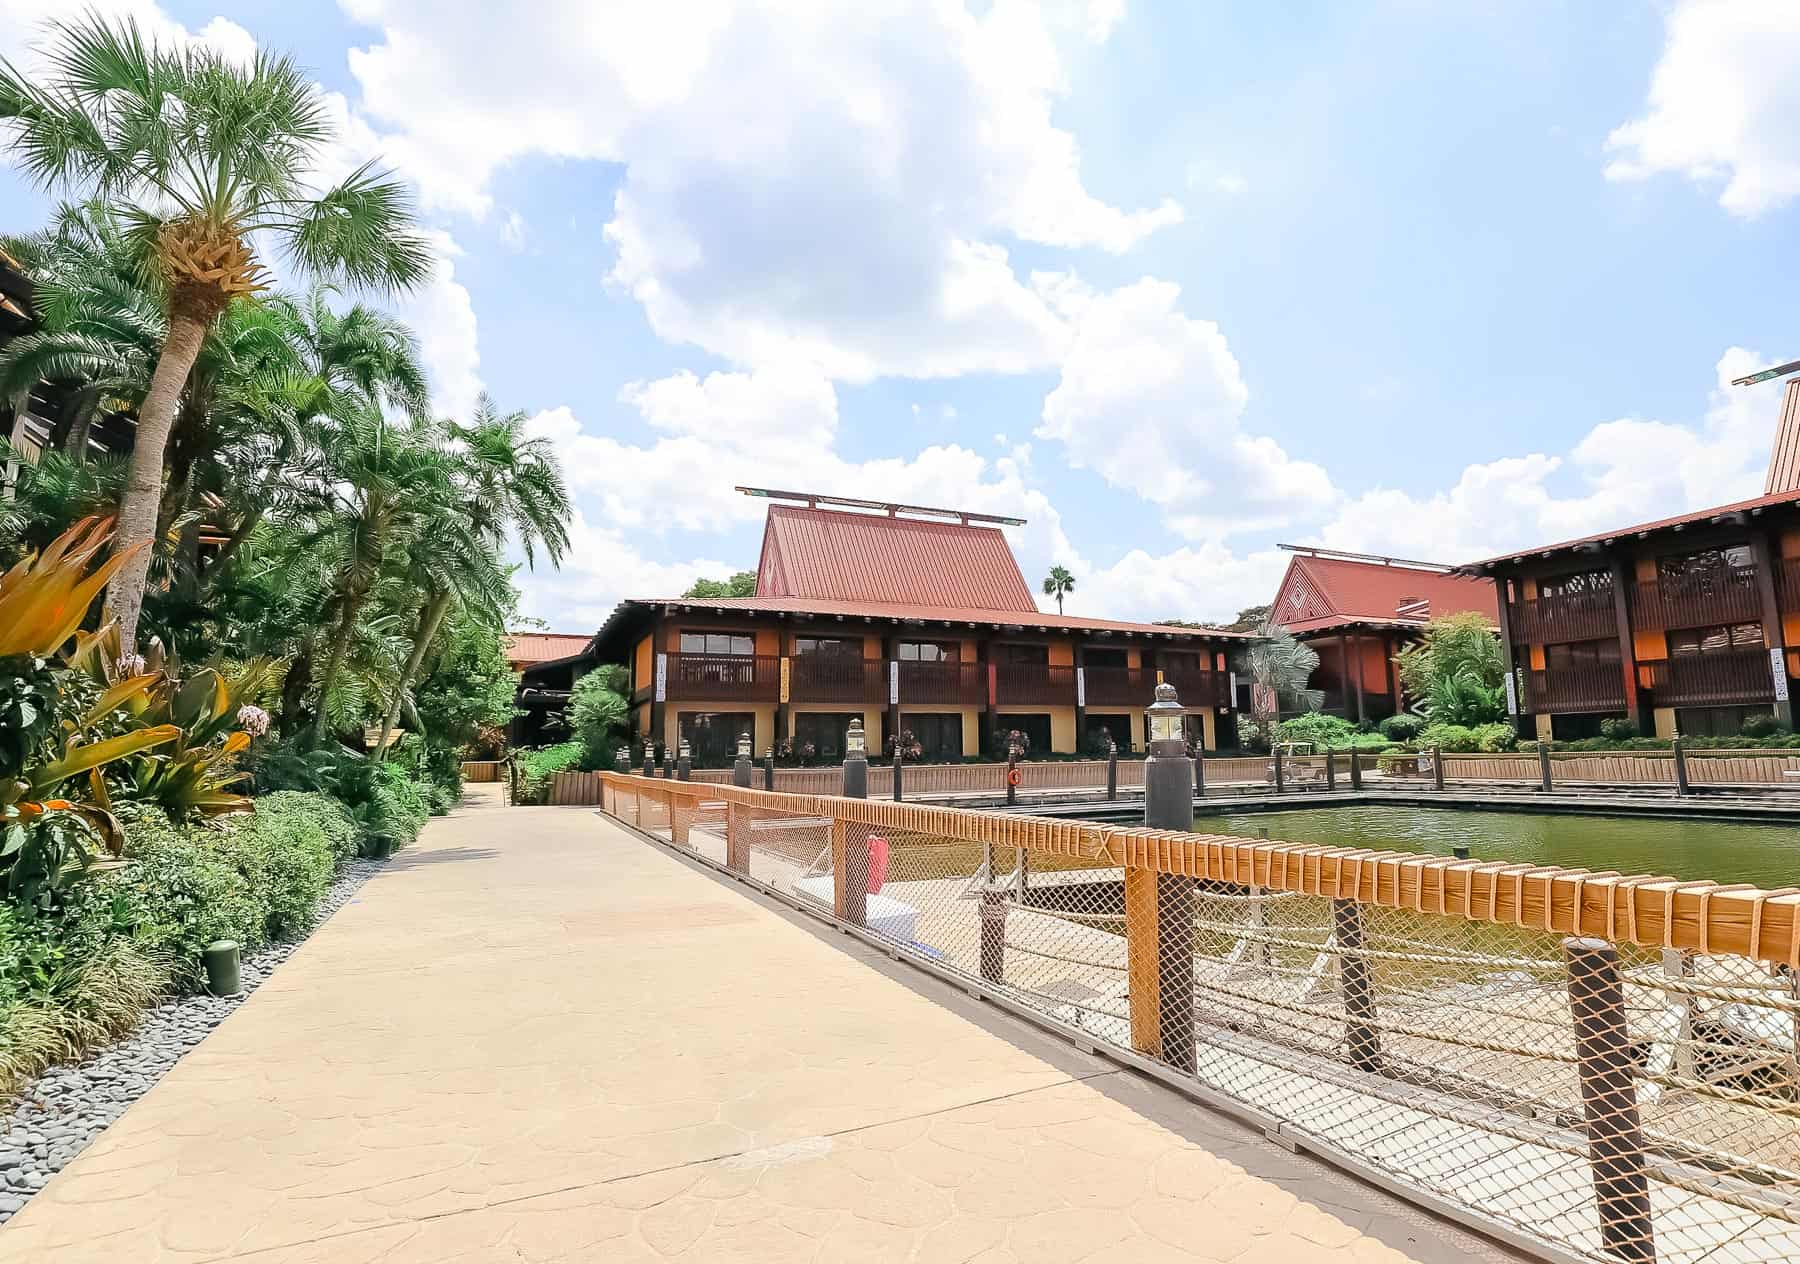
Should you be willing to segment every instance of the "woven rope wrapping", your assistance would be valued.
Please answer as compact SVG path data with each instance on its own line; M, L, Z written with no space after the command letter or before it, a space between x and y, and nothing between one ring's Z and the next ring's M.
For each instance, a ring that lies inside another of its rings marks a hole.
M963 842L1013 848L1171 874L1452 916L1555 933L1588 935L1649 947L1732 953L1800 968L1800 890L1763 891L1743 886L1530 865L1473 862L1411 853L1262 841L1180 831L1163 831L944 807L647 779L605 772L602 779L622 790L647 789L700 802L736 803L761 812L831 818L880 829L905 830Z

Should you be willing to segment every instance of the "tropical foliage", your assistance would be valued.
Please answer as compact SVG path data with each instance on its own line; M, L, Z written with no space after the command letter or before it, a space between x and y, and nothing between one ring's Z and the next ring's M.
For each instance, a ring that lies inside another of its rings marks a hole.
M1266 746L1282 713L1317 712L1323 704L1323 691L1309 687L1310 678L1319 661L1317 653L1296 639L1281 625L1266 623L1258 630L1257 639L1239 653L1237 670L1247 675L1252 685L1250 712L1240 713L1239 742Z
M1064 597L1075 590L1076 582L1072 574L1062 565L1054 565L1042 584L1043 593L1056 599L1058 614L1063 613Z
M683 596L698 598L736 598L756 595L756 573L751 571L736 572L725 580L699 578L684 592Z
M1482 616L1469 611L1441 617L1427 624L1418 643L1401 651L1396 660L1403 688L1432 722L1469 727L1501 721L1506 715L1504 687L1504 660L1498 639Z

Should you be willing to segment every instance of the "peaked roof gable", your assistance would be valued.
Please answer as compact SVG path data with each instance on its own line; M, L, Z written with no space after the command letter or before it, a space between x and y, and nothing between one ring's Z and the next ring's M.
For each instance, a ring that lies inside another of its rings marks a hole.
M1421 624L1442 615L1466 611L1481 613L1491 622L1497 622L1497 601L1493 582L1408 566L1312 555L1296 554L1291 560L1269 617L1292 632L1315 631L1351 623Z
M757 576L757 596L957 608L1037 614L1037 607L1003 532L993 527L774 504L768 512Z

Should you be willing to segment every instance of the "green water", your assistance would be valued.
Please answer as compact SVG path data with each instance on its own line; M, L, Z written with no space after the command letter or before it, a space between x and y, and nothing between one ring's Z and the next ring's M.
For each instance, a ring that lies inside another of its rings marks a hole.
M1327 845L1368 847L1449 855L1455 845L1467 846L1475 859L1524 862L1730 882L1748 882L1767 888L1800 885L1800 827L1673 818L1584 816L1363 805L1281 812L1204 814L1195 818L1195 829L1247 837Z

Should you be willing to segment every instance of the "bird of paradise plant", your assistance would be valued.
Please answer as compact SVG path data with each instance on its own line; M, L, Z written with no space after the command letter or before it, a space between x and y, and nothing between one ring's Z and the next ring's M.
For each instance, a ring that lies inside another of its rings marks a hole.
M124 834L109 809L101 769L177 739L182 731L172 724L148 724L117 733L107 717L142 696L155 677L135 672L111 685L80 714L58 721L55 714L68 699L48 660L74 639L76 655L88 650L102 634L79 632L90 606L115 571L129 559L121 552L96 562L110 535L110 522L91 518L75 525L38 554L27 556L0 577L0 744L0 886L25 909L41 908L93 868L100 852L122 855Z

